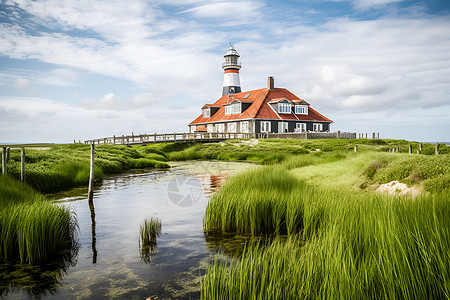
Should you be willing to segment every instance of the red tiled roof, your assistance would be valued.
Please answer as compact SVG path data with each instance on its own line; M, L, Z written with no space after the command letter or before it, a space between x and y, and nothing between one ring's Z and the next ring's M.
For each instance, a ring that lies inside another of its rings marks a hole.
M267 103L277 100L287 99L294 102L298 102L302 101L309 105L305 100L301 99L286 89L282 88L276 88L271 91L267 88L243 92L232 95L224 95L213 104L207 106L220 107L218 111L209 118L203 118L202 114L188 125L203 124L214 122L248 119L272 119L312 121L329 122L333 121L325 117L310 107L308 110L308 115L292 114L279 114ZM242 102L251 103L251 104L242 114L233 114L225 115L225 109L224 105L234 102L236 99ZM249 93L252 93L246 98L242 98Z

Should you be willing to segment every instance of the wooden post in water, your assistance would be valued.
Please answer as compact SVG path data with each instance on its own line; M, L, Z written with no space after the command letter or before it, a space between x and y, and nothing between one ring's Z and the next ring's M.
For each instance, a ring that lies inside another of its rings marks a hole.
M21 148L21 181L24 182L25 182L25 153L24 148Z
M3 147L2 156L2 174L5 175L6 175L7 172L6 167L6 147Z
M93 201L93 197L94 179L94 153L95 149L94 148L94 144L91 143L91 148L90 167L90 175L89 182L88 195L88 199L89 201Z

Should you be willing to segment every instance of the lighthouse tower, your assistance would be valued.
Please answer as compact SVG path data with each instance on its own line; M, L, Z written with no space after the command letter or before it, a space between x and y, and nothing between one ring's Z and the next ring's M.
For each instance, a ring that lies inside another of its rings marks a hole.
M237 61L240 56L238 52L234 48L233 44L230 42L230 47L226 54L224 55L225 61L222 65L222 67L224 70L224 76L223 89L222 96L241 92L240 82L239 75L239 71L242 65Z

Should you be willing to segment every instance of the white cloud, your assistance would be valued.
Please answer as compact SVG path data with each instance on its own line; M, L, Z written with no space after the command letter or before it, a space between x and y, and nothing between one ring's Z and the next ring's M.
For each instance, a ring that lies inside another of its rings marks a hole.
M354 5L356 9L366 10L375 7L377 7L393 3L401 2L405 0L353 0Z
M191 9L184 11L184 13L189 13L202 18L209 18L214 19L221 18L219 24L230 26L231 25L236 25L259 22L257 21L261 18L264 5L261 1L225 1L221 2L209 3L199 5Z

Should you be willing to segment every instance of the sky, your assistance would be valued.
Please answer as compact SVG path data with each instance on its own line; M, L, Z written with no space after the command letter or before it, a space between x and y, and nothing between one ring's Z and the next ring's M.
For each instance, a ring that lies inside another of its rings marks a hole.
M450 0L289 0L285 1L241 0L237 1L169 0L98 0L53 0L43 1L17 0L0 0L0 143L23 143L44 142L61 143L126 134L188 132L187 124L200 115L203 104L214 103L221 95L223 78L222 61L231 41L239 53L242 66L240 76L242 91L265 88L268 76L275 76L275 87L283 87L309 102L313 108L334 121L330 130L363 133L379 133L381 138L394 138L426 142L437 141L450 141Z

